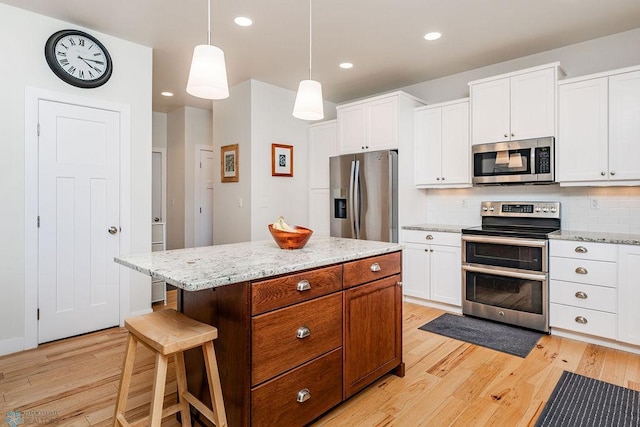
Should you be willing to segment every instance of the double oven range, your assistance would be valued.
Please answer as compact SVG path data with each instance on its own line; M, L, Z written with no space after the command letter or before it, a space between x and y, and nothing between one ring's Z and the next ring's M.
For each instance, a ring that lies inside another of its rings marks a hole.
M548 273L548 234L560 229L560 202L483 202L481 206L482 226L462 229L462 310L464 314L474 316L546 332L549 332Z

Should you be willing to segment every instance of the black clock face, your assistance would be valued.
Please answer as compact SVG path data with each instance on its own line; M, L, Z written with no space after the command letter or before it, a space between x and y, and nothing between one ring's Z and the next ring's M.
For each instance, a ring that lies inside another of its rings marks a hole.
M84 32L77 30L61 30L50 36L45 45L45 58L52 71L64 81L74 86L82 88L96 88L106 83L111 76L113 67L111 58L106 48L94 37Z

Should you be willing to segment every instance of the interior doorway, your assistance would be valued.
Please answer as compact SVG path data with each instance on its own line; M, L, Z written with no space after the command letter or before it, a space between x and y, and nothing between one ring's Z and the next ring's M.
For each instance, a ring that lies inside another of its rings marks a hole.
M205 147L201 146L196 148L197 151L198 167L196 174L195 201L194 246L209 246L213 245L213 193L214 189L213 182L214 156L213 148L209 146Z

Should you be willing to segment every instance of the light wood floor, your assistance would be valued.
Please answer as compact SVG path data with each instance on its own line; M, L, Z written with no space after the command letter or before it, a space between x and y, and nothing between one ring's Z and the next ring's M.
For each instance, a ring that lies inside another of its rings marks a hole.
M563 369L640 391L640 356L553 336L544 336L526 359L509 355L422 331L416 328L443 313L438 310L404 303L404 359L406 366L406 377L386 376L316 422L314 426L474 426L494 425L503 427L532 425L551 393ZM10 409L37 414L52 413L57 425L90 426L111 426L127 331L119 327L107 330L43 345L36 349L0 357L0 423ZM127 414L134 418L148 410L153 361L151 352L139 345ZM175 375L172 362L169 368L166 403L175 402ZM175 306L175 292L169 292L169 304L153 306L157 309ZM176 420L169 416L162 426L177 426Z

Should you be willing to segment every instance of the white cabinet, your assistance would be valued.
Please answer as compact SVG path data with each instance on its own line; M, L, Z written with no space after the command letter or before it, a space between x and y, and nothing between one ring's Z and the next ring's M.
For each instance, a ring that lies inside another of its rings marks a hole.
M550 326L574 332L615 340L617 336L618 311L617 302L617 249L616 245L598 243L551 240L550 244L549 285L550 307Z
M403 230L403 291L404 295L438 302L457 307L461 307L461 235L457 233L422 231L418 230Z
M457 101L416 108L414 114L414 122L415 128L414 137L415 185L420 188L471 187L470 170L469 115L469 102L466 98Z
M337 106L338 140L338 154L343 154L399 148L399 141L402 136L403 115L410 114L413 108L424 103L403 92L399 91L363 100Z
M329 166L329 158L337 155L337 124L336 120L333 120L315 124L309 126L309 155L308 160L309 182L309 214L307 226L314 231L314 235L319 236L328 236L330 233L330 204L329 189L330 185Z
M471 114L471 138L472 144L487 143L555 136L556 95L556 86L560 72L559 63L553 63L512 73L481 80L470 82Z
M166 250L166 222L152 222L152 239L151 246L153 252ZM162 301L166 304L167 303L166 290L166 283L163 281L152 279L151 286L151 303Z
M640 283L639 279L640 259L640 246L619 245L618 281L618 340L624 342L636 345L640 345L640 310L638 307L640 300Z
M640 66L628 69L573 79L559 83L559 137L556 145L558 154L557 163L558 181L563 185L640 185L640 119Z

